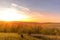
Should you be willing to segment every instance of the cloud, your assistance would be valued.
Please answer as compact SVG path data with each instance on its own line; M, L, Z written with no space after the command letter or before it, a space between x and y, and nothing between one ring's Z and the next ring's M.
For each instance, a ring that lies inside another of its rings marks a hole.
M30 9L26 7L25 7L12 3L11 6L17 8L18 10L26 12L30 12Z
M44 16L40 13L35 11L31 11L29 8L25 7L12 3L11 6L18 9L19 10L24 12L26 16L27 15L30 16L30 20L38 20L38 19L43 17Z

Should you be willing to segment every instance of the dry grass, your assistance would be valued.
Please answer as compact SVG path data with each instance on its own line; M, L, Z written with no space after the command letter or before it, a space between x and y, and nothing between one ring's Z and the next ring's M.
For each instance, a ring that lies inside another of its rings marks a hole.
M26 34L22 34L24 35L24 38L22 38L19 34L15 33L0 33L0 40L40 40L42 39L35 38Z

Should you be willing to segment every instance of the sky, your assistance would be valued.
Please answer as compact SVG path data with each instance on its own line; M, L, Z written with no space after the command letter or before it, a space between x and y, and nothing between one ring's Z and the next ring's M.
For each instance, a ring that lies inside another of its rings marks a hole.
M8 8L13 6L14 7L18 9L18 10L22 10L27 13L24 13L32 18L29 19L33 22L33 21L36 22L60 22L60 0L0 0L0 8L4 7Z

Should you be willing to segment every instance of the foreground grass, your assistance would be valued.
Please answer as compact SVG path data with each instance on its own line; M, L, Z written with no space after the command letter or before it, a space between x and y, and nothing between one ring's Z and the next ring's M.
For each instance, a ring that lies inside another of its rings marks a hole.
M0 33L0 40L42 40L37 38L36 38L26 34L22 34L25 36L23 38L21 37L22 36L16 33Z
M0 40L19 40L19 35L16 33L0 33Z
M35 34L30 35L39 39L46 40L60 40L60 36L58 35L45 35Z
M41 35L37 34L36 36L25 34L24 33L22 38L21 35L22 34L12 33L0 33L0 40L60 40L60 36L56 35Z
M25 40L42 40L37 38L36 38L26 34L26 35L23 36L25 37L21 39Z

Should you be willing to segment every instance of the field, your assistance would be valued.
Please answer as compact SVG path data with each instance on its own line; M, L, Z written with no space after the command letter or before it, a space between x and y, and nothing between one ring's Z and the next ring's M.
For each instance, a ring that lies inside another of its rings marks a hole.
M60 23L43 23L29 22L0 22L0 40L60 40Z
M31 36L29 36L26 34L25 33L23 39L19 34L15 33L0 33L0 40L40 40L37 38L35 38Z
M52 35L47 35L35 34L28 35L26 34L22 34L25 36L23 38L21 37L22 36L16 33L0 33L0 40L60 40L60 36Z

